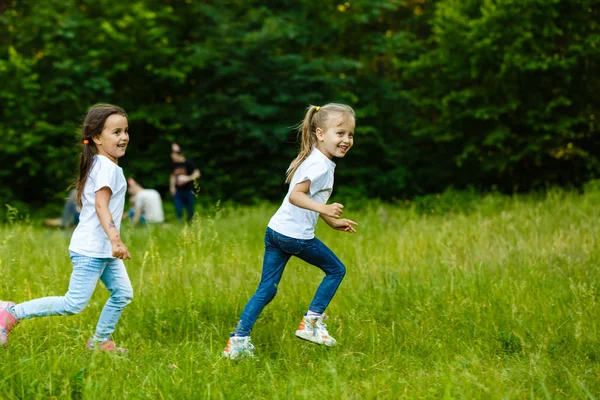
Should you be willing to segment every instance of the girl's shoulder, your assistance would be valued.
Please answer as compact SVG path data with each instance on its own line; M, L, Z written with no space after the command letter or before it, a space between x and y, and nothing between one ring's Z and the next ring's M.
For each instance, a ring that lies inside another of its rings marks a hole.
M107 174L112 175L112 174L121 172L122 174L122 169L116 164L106 157L98 154L94 156L91 172L90 173L95 175L100 174Z
M94 159L93 163L99 167L104 168L121 170L121 168L116 164L108 158L105 156L100 154L96 154L95 156L94 154Z
M299 168L304 169L314 168L317 167L317 168L321 166L323 164L318 159L308 157L310 158L308 158L302 162Z
M301 164L302 169L313 168L321 168L325 170L329 169L329 165L336 165L332 161L326 158L319 150L314 150Z

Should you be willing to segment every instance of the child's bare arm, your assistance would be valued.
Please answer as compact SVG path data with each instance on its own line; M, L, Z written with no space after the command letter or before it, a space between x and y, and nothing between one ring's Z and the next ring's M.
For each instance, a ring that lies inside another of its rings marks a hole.
M333 203L329 205L320 203L310 198L307 194L309 192L311 181L307 180L300 183L296 184L289 198L290 203L298 207L317 212L322 215L325 215L334 218L339 218L343 211L344 205L337 203Z
M95 209L100 222L112 245L112 252L114 257L122 259L130 259L131 257L129 251L122 241L108 206L112 192L109 187L104 187L96 192L95 199Z
M356 233L354 226L358 226L358 223L348 219L338 219L329 217L323 214L320 214L321 218L331 227L334 229L343 231L351 233Z
M174 174L171 174L169 180L169 186L171 194L174 195L176 191L176 178Z

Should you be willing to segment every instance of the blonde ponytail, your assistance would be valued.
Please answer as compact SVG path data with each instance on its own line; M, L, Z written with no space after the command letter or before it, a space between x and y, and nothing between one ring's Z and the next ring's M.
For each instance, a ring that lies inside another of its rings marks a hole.
M313 148L316 144L316 128L313 119L315 114L320 107L310 105L307 109L305 117L302 122L298 126L298 133L300 137L301 145L300 151L296 158L292 161L287 170L285 184L290 183L291 180L294 174L300 165L310 154Z
M310 105L303 120L298 126L298 133L300 137L301 145L300 151L294 160L290 164L286 172L286 177L285 184L290 183L294 174L302 163L311 153L313 149L317 144L316 129L321 128L324 132L327 128L327 124L332 114L342 114L344 122L347 117L355 118L355 112L351 107L343 104L334 103L330 103L323 106L318 106Z

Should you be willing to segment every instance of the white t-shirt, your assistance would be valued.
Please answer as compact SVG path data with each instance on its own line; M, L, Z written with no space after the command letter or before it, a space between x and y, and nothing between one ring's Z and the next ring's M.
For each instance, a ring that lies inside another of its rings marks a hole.
M147 222L152 223L160 223L164 222L164 215L161 196L155 189L144 189L135 195L134 202L135 208L142 207L142 214Z
M334 180L335 163L328 158L317 148L313 148L313 150L307 159L303 161L294 174L290 183L288 192L281 205L269 222L268 227L281 234L287 236L297 239L310 239L314 238L314 231L319 215L317 212L298 207L289 202L289 198L292 191L296 184L301 183L307 180L311 181L309 192L307 195L312 199L320 203L325 204L328 200L332 192Z
M112 192L109 202L109 210L118 231L119 230L123 213L127 187L126 181L122 169L116 164L103 155L95 155L92 167L84 186L82 197L82 208L79 223L73 233L70 244L69 250L86 256L98 258L112 258L112 248L109 238L101 225L95 209L95 193L103 187L109 187Z

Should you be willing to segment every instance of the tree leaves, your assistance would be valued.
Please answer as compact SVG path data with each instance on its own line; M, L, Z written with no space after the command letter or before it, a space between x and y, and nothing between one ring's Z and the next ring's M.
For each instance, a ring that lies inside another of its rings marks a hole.
M600 46L598 1L484 0L355 1L326 4L303 1L216 1L150 0L142 2L47 0L43 2L14 1L0 13L0 79L0 132L3 136L0 196L37 204L64 197L61 191L74 179L79 142L75 131L90 104L107 101L123 106L130 115L131 145L121 165L144 185L167 192L170 140L181 142L187 156L196 161L202 171L203 196L244 201L260 198L281 199L284 171L298 150L294 125L302 119L307 105L337 101L351 104L357 112L356 146L336 171L336 183L357 189L345 192L391 199L471 185L509 190L553 183L579 183L599 174L598 105Z

